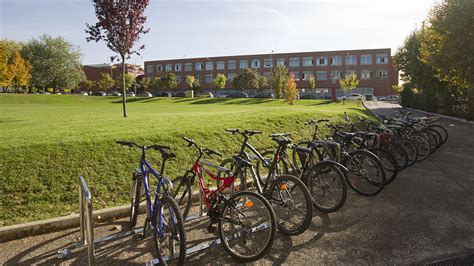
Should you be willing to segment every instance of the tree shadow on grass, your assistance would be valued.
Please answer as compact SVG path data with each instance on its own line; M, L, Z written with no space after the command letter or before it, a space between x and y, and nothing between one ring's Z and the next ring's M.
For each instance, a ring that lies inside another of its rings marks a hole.
M147 97L135 97L131 98L133 97L128 98L127 96L126 102L129 103L139 102L147 100L151 99ZM122 103L122 99L114 101L111 102L113 103L117 103L115 104Z
M260 104L275 101L274 99L256 98L242 98L244 99L239 99L235 101L225 103L228 104L237 104L235 105L242 104Z
M318 102L312 105L325 105L330 104L335 102L331 100L324 100L326 101L322 100L318 100Z

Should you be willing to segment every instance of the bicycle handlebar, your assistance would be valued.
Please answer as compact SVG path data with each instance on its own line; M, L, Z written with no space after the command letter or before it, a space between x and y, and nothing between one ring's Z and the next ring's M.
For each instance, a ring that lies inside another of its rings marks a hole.
M139 148L143 148L143 146L141 146L133 142L125 141L116 140L116 143L122 145L130 147L134 147L135 146Z
M184 140L188 142L188 145L186 146L190 147L194 145L201 153L205 153L210 156L215 155L222 157L222 154L213 150L212 150L208 148L202 148L197 145L194 141L195 140L186 137L182 137Z
M322 118L324 119L314 120L312 119L307 121L306 123L305 121L305 125L309 125L318 124L322 122L329 122L329 119Z
M230 133L235 134L237 133L242 135L245 136L250 136L258 134L263 134L263 132L262 131L258 131L252 130L254 131L244 130L242 131L238 129L225 129L225 131Z

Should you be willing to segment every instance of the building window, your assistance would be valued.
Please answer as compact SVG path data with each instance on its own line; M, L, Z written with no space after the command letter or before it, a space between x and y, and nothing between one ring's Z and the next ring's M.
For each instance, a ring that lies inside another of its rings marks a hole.
M146 68L146 73L149 74L153 73L154 71L154 66L152 65L147 65Z
M333 66L338 66L342 65L342 56L332 56L330 59L330 65Z
M331 81L332 80L336 80L341 79L342 75L342 72L338 70L334 70L330 72Z
M290 58L289 61L289 67L299 67L300 65L300 59L298 58Z
M260 68L260 61L262 60L258 59L252 59L251 63L251 67L254 68Z
M345 77L348 77L352 75L353 73L357 78L357 74L356 70L346 70L345 73Z
M211 74L206 74L205 77L205 83L212 83L212 78L213 78Z
M184 66L185 71L192 71L192 63L185 63Z
M165 71L167 72L171 72L172 70L172 64L166 64L165 67Z
M156 72L160 72L163 71L163 67L160 63L160 65L156 65Z
M234 73L228 73L227 80L227 81L232 82L233 80L236 76L236 74Z
M379 64L388 64L388 55L386 54L377 54L376 57L376 63Z
M175 64L175 71L179 72L182 71L182 64Z
M302 76L302 80L306 80L307 81L312 77L314 76L313 72L311 71L303 71Z
M376 79L387 79L388 77L388 72L387 70L379 69L381 70L377 70L376 75Z
M177 75L175 76L176 80L176 81L178 84L182 82L182 76L181 75Z
M285 65L285 59L283 58L278 58L276 62L277 66L280 65L286 66Z
M240 60L239 64L239 68L242 69L248 68L248 60Z
M372 55L361 55L360 60L360 64L363 65L371 65L372 63Z
M328 57L326 56L319 56L321 57L317 57L317 66L327 66L328 62Z
M230 60L229 62L228 60L228 64L227 68L230 69L236 69L236 61L234 60Z
M299 72L291 72L294 76L295 81L300 81L300 76Z
M327 71L317 71L316 74L316 79L319 80L327 80L328 76L326 75L328 75Z
M272 59L264 59L264 68L269 68L273 67L273 63Z
M370 80L372 77L372 71L364 69L364 70L361 71L361 79L364 80Z
M213 66L214 66L213 62L206 62L205 67L206 70L213 70Z
M216 64L216 69L219 70L224 70L225 68L225 62L223 61L217 61Z
M314 62L313 63L313 58L311 57L304 57L303 60L303 65L304 67L313 66Z
M195 65L195 70L197 71L201 71L203 69L203 65L202 62L196 62Z
M345 62L346 65L356 65L357 63L357 56L355 55L346 55Z

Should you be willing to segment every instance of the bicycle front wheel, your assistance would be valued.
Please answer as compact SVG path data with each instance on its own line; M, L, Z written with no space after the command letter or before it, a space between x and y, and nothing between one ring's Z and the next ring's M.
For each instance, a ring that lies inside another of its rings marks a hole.
M383 166L384 170L386 174L386 180L385 185L389 184L394 181L398 174L399 169L396 158L391 152L385 149L381 148L374 148L369 150L376 155L380 160Z
M186 240L184 228L184 223L177 204L173 197L165 196L160 199L161 204L159 209L156 205L153 212L154 238L154 243L156 252L159 260L163 265L170 264L183 265L186 254Z
M385 173L382 164L377 156L372 153L365 150L356 150L349 153L344 159L343 165L346 166L349 172L346 176L347 181L350 187L359 194L366 196L373 196L379 194L383 190L385 183Z
M278 230L284 234L293 236L301 234L308 228L311 223L313 212L312 198L308 189L304 183L297 177L290 175L281 175L276 177L271 188L270 189L267 198L272 205L276 216Z
M275 239L276 225L275 214L267 200L259 194L248 191L242 191L234 195L225 201L221 214L221 218L219 222L219 236L225 250L234 258L240 262L251 262L259 259L265 255L271 247Z
M414 142L417 147L418 151L418 156L416 160L417 162L425 160L429 155L430 153L430 146L428 141L422 136L418 134L416 134L409 137Z
M182 215L183 220L185 221L189 214L189 212L192 206L192 185L187 177L188 176L182 176L178 177L172 181L173 187L172 195L175 200L180 211Z

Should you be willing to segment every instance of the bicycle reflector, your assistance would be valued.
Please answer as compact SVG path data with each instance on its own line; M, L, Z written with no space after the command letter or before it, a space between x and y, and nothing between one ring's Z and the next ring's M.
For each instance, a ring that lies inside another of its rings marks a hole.
M245 204L246 207L253 207L254 203L251 201L247 201Z
M286 190L287 186L285 182L284 184L281 184L281 190Z

